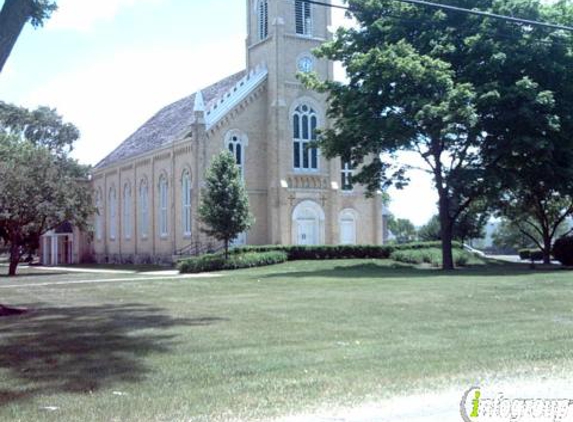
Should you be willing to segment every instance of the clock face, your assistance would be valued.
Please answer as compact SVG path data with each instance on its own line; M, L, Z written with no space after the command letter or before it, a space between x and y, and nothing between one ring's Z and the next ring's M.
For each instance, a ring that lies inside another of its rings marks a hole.
M306 56L299 59L298 64L298 70L305 73L309 73L309 72L313 71L314 63L312 58L307 56Z

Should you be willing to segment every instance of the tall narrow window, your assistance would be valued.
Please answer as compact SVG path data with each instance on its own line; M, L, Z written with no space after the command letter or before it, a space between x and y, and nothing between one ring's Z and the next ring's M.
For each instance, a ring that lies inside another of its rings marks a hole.
M357 238L357 214L354 210L350 209L346 209L340 213L339 222L340 244L345 245L349 245L356 244Z
M191 178L190 174L187 170L183 175L182 182L182 204L183 210L182 214L183 222L183 228L184 236L190 236L192 229L192 216L191 212L192 194Z
M96 240L100 241L102 238L103 214L104 210L102 210L102 196L101 191L99 188L96 193L95 200L96 213L95 222L95 232Z
M312 36L312 14L311 3L306 2L301 0L295 0L295 17L296 33L307 36Z
M268 36L268 0L259 0L258 7L258 28L259 40L265 40Z
M149 233L149 202L148 200L149 196L149 192L148 188L147 181L143 180L140 185L140 195L139 202L140 217L139 221L140 225L140 234L142 238L147 238Z
M112 187L109 192L109 234L110 240L115 240L117 235L117 199L116 188Z
M122 206L123 216L122 226L123 230L123 235L126 240L131 239L131 230L132 232L131 225L131 186L127 182L124 187L123 196L123 202Z
M316 112L310 107L303 104L296 108L293 117L293 167L298 170L318 170L318 149L310 146L311 141L316 141L317 117Z
M244 174L244 149L242 141L241 143L241 138L237 135L232 135L228 141L228 148L235 158L236 163L239 168L242 177Z
M351 162L342 160L341 165L341 189L344 191L352 191L353 189L352 177L354 168L351 163Z
M167 180L165 176L161 176L159 183L159 221L160 234L163 238L168 235L168 185Z

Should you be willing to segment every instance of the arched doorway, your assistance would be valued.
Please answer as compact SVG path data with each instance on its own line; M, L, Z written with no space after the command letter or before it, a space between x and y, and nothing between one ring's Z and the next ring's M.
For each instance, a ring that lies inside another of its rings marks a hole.
M325 216L321 206L311 200L306 200L297 205L293 211L292 217L293 229L292 237L293 239L293 243L297 245L317 245L324 244L324 226Z

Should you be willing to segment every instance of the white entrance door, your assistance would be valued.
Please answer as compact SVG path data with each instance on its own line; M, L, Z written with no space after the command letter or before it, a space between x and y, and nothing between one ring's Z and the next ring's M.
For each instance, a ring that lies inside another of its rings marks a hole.
M297 219L298 233L298 245L318 245L318 221L313 219Z

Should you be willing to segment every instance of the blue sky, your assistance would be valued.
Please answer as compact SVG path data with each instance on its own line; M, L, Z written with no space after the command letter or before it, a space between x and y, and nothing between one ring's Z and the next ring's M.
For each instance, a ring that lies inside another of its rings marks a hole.
M0 96L2 100L30 107L45 105L57 108L67 121L71 121L80 128L82 136L76 145L75 155L82 163L95 164L162 107L245 67L246 1L239 0L58 0L59 10L40 31L26 26L0 78ZM409 218L417 225L423 224L435 211L436 198L428 178L418 172L412 174L412 185L401 192L391 191L391 210L399 217ZM343 24L342 13L336 12L334 24Z

